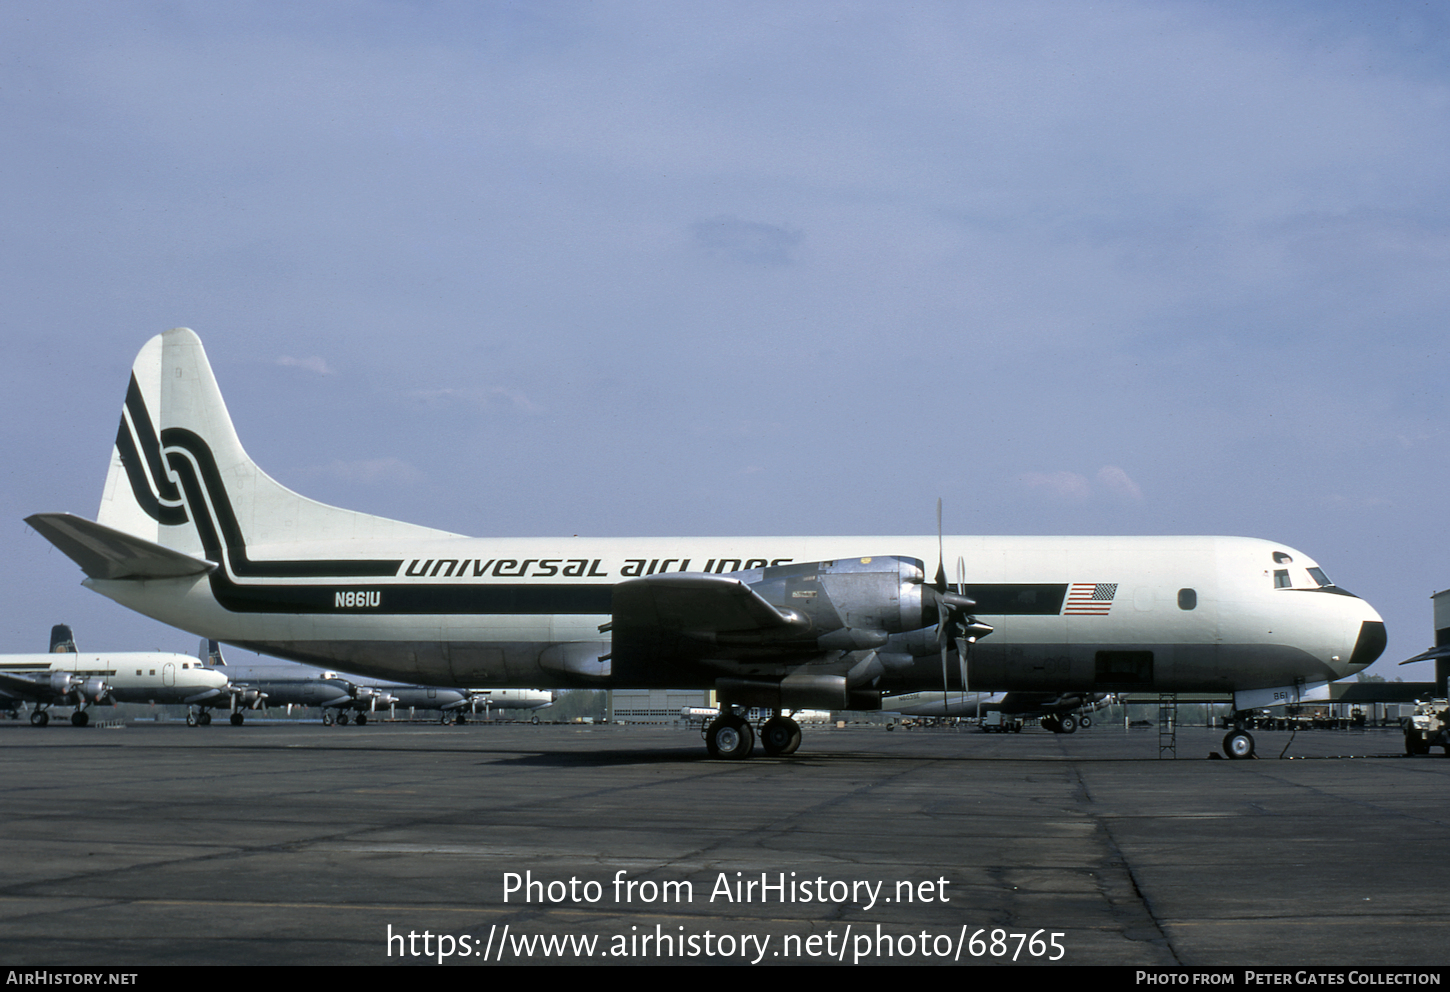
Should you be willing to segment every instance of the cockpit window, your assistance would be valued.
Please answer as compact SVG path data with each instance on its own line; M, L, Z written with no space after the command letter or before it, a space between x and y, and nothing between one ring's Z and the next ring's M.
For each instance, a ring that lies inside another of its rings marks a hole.
M1273 559L1276 564L1283 564L1292 563L1292 558L1288 553L1277 551L1273 553Z
M1322 588L1333 586L1334 584L1319 567L1312 567L1307 570L1311 578Z
M1291 588L1292 584L1287 569L1274 570L1274 582L1275 588Z

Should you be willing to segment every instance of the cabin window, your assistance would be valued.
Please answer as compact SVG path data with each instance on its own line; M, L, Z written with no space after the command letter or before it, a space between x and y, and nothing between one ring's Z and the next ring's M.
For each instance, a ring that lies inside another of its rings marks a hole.
M1288 570L1284 569L1274 570L1274 582L1275 588L1291 588L1292 584L1290 579Z
M1196 591L1190 587L1178 590L1177 601L1180 609L1186 611L1190 611L1196 608L1197 602Z

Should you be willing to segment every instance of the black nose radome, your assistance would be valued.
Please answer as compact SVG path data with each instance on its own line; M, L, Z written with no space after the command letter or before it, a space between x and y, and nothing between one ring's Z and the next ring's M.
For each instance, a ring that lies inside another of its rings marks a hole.
M1367 666L1372 663L1381 655L1387 644L1387 637L1383 621L1363 621L1350 662L1350 666Z

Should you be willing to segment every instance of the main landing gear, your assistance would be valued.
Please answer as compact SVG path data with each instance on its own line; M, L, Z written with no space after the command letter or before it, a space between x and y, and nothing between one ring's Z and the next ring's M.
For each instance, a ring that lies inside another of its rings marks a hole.
M757 735L749 720L732 710L723 713L708 725L703 733L710 757L740 760L750 757L754 749ZM800 745L802 736L799 724L788 716L774 715L765 721L760 728L759 737L762 750L769 756L784 756L793 753Z

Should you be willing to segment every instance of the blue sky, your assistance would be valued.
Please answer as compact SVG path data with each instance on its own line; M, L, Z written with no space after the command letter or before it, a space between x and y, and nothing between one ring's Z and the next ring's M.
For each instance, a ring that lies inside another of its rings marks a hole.
M0 368L7 473L0 651L40 649L52 622L71 622L83 647L190 649L192 640L79 588L80 572L20 521L37 510L94 515L130 363L150 335L183 324L201 333L247 449L279 481L324 501L475 535L876 534L931 532L938 495L954 533L1225 534L1267 537L1303 550L1385 615L1391 642L1377 673L1429 677L1392 664L1431 643L1429 593L1446 586L1446 319L1450 306L1450 21L1436 5L1412 3L371 3L10 3L0 9L0 171L8 210L0 235L7 361Z

